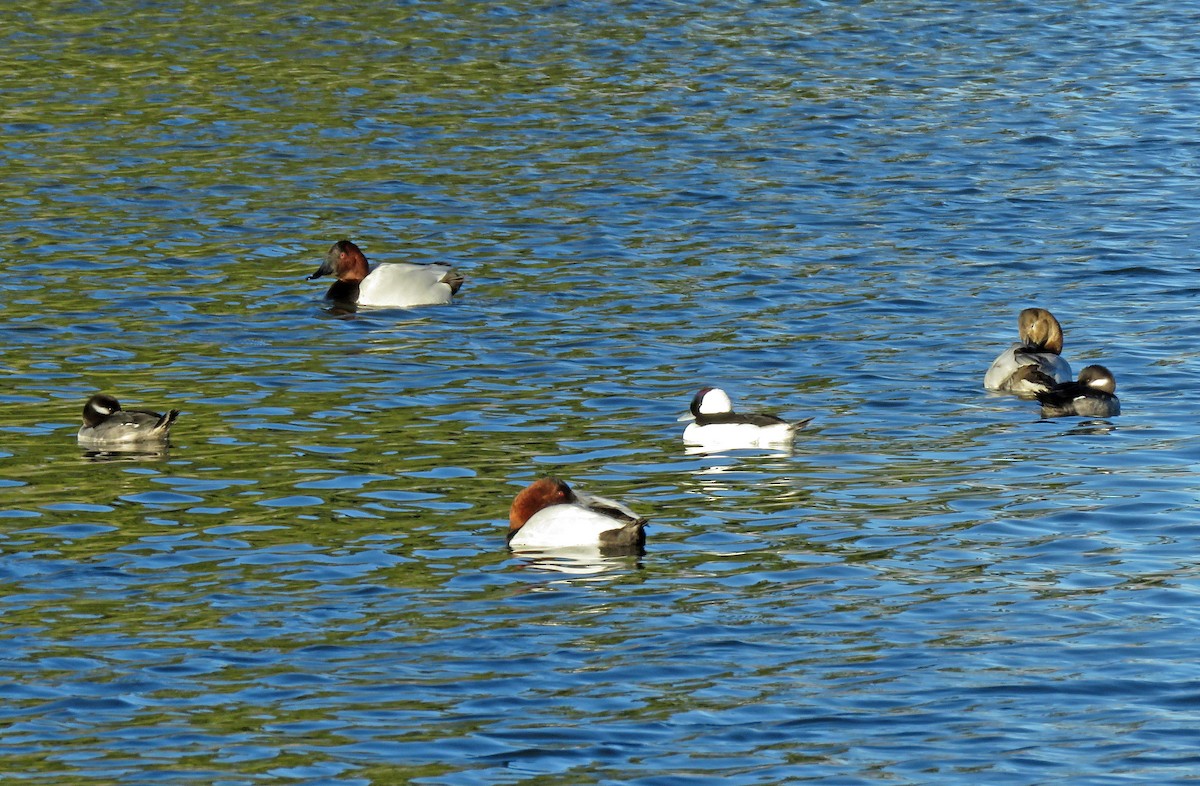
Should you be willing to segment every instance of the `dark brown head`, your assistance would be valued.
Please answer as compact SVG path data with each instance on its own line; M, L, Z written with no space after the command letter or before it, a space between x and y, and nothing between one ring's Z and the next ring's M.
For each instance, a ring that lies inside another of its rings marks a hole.
M95 394L88 399L83 409L83 420L86 425L94 427L116 412L121 410L120 403L116 398L106 394Z
M1020 312L1018 322L1020 342L1025 346L1060 355L1063 347L1063 335L1061 327L1056 318L1047 310L1039 308L1028 308Z
M368 275L369 267L366 257L354 243L348 240L340 240L335 243L328 252L324 261L317 271L308 277L308 281L327 275L334 275L339 281L355 284L360 282Z
M1114 375L1105 367L1101 365L1090 365L1081 370L1078 380L1080 384L1115 395L1116 384Z
M555 505L572 503L575 499L575 495L566 482L554 477L547 476L536 480L516 495L510 508L510 518L509 539L535 514L542 509Z

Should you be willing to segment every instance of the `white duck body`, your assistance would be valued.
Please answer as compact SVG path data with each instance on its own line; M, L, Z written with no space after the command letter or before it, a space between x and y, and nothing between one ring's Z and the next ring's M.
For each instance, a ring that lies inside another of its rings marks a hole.
M1024 367L1033 366L1056 384L1062 384L1073 380L1072 372L1069 363L1058 354L1034 351L1022 344L1014 344L995 359L985 374L984 387L990 390L1001 390L1030 395L1046 390L1047 386L1033 379L1036 375L1018 372Z
M683 436L684 442L695 445L724 445L748 447L765 447L789 443L794 439L796 427L787 423L780 423L762 426L745 423L708 423L703 425L693 422L686 427Z
M441 263L422 265L407 263L380 263L359 284L357 305L383 307L410 307L424 305L441 305L450 303L457 286L447 282L455 280L456 272L451 266Z
M603 533L623 529L630 522L615 518L607 513L602 513L579 504L560 504L544 508L529 519L508 543L513 548L563 548L600 545ZM595 497L611 506L620 505L614 501ZM629 515L634 519L639 518L629 510ZM577 494L582 502L585 496Z

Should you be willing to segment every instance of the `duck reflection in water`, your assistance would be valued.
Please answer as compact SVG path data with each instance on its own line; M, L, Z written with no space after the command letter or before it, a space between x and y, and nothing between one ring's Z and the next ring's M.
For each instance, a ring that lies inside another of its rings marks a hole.
M91 449L83 451L82 458L92 462L143 462L162 461L170 458L170 452L168 446L154 451L143 446L107 448L103 450L97 450Z

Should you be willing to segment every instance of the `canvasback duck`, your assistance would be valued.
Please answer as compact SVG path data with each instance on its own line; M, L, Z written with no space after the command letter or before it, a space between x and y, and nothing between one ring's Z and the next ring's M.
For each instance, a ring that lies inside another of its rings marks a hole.
M307 280L313 280L330 274L337 278L325 295L326 299L338 302L367 306L390 307L405 307L447 304L462 285L464 277L449 264L380 263L370 270L366 256L354 243L348 240L340 240L331 247L320 267Z
M985 374L984 387L996 391L1006 391L1029 397L1049 389L1055 385L1070 382L1072 377L1070 366L1062 356L1063 338L1062 327L1050 311L1039 308L1026 308L1019 313L1018 323L1020 343L1014 344L995 359Z
M790 423L774 415L766 414L744 414L734 412L731 398L720 388L706 387L695 393L690 406L690 415L684 415L681 420L694 420L685 429L683 436L685 442L697 445L724 445L730 447L760 447L790 442L794 438L795 432L810 422L812 418Z
M1119 400L1115 394L1116 386L1115 376L1105 367L1100 365L1089 365L1081 371L1078 380L1057 385L1047 391L1037 393L1036 397L1041 404L1043 417L1075 416L1094 417L1112 417L1120 414Z
M601 497L574 492L563 480L553 477L544 477L535 481L516 495L510 508L508 544L512 549L555 549L585 547L598 547L606 553L640 553L644 547L646 520L621 503Z
M181 412L174 409L164 414L142 410L124 410L116 398L105 394L97 394L90 397L83 409L83 424L77 435L78 442L85 445L106 446L149 444L162 444L168 441L170 427Z

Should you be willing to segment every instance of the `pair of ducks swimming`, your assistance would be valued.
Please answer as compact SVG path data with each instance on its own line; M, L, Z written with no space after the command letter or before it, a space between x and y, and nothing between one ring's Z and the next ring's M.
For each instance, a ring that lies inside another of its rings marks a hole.
M1039 308L1027 308L1020 312L1018 319L1019 342L1000 354L985 373L984 386L989 390L1009 392L1039 400L1044 417L1074 416L1095 417L1112 417L1120 414L1119 400L1115 394L1116 382L1112 373L1103 365L1090 365L1082 369L1077 380L1072 381L1070 366L1062 356L1063 336L1060 324L1050 311Z

